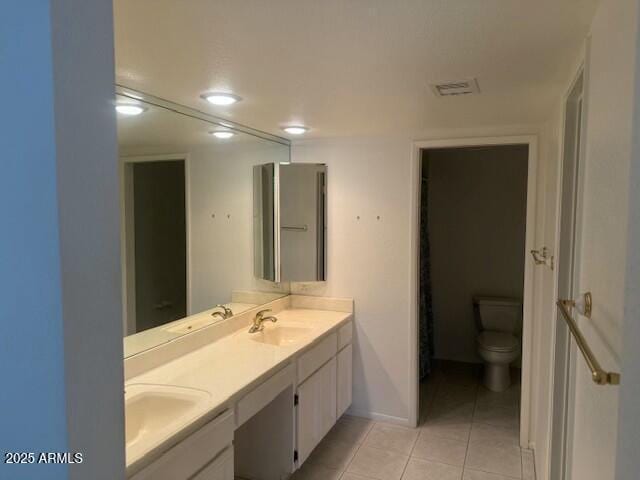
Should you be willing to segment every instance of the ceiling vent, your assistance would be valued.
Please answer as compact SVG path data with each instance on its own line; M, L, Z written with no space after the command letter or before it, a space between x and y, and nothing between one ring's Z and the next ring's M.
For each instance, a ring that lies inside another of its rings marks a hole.
M458 81L433 84L430 85L432 90L436 96L443 97L465 95L476 94L480 93L479 87L477 79L473 78Z

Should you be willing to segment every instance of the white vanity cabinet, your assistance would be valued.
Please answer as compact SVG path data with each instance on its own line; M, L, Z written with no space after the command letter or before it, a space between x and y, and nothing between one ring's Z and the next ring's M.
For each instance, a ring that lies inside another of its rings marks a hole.
M234 464L233 447L231 446L221 453L219 457L215 459L203 469L189 480L234 480Z
M235 424L233 411L227 410L173 447L166 452L159 458L141 471L132 476L130 480L234 480L233 439Z
M343 321L326 330L311 343L301 347L287 357L278 352L280 363L274 367L274 372L254 379L223 404L215 407L216 411L225 410L198 428L190 427L189 434L182 434L180 439L155 448L164 453L148 453L148 464L139 471L135 465L143 459L136 459L130 468L128 480L234 480L234 476L264 480L280 480L289 476L302 465L351 404L352 398L352 341L353 321ZM270 348L263 348L250 353L269 362ZM215 388L213 382L201 388Z
M352 402L352 378L353 350L352 346L353 326L353 322L349 322L341 327L338 332L337 376L337 416L338 418L344 414Z
M353 352L352 345L349 344L337 354L337 418L343 415L352 403L352 366Z
M306 460L314 448L328 432L335 423L337 418L336 402L337 396L336 358L334 357L298 387L297 433L298 437L298 461L300 465Z
M352 325L350 321L337 332L330 335L302 355L298 360L297 415L297 462L300 467L311 453L350 405L352 397L352 352L351 339Z

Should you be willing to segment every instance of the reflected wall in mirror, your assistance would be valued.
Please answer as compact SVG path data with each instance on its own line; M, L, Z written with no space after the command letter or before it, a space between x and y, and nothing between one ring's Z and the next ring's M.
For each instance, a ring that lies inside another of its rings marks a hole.
M144 109L140 115L118 114L118 131L122 186L122 248L123 254L125 357L135 354L220 320L288 294L288 284L275 283L275 274L254 276L254 193L253 166L267 163L274 165L289 161L290 148L286 140L213 118L209 120L205 114L138 92L133 96L120 88L116 104L136 104ZM217 137L213 132L226 132ZM266 259L275 267L274 259Z
M275 175L276 167L274 163L269 164L254 166L254 191L253 195L254 203L254 269L256 277L271 281L277 281L276 268L276 237L275 228L276 216L275 191Z
M323 164L293 164L285 163L259 165L254 167L254 222L255 275L266 280L279 281L312 282L326 280L326 185L327 167Z

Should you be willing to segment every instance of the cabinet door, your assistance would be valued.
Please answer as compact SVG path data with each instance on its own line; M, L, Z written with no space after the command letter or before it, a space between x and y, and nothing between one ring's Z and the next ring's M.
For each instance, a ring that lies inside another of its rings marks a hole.
M229 446L218 458L213 461L191 479L192 480L234 480L234 464L233 447Z
M232 444L235 420L233 411L226 411L211 421L203 427L167 451L157 460L132 477L131 480L184 480L193 478L201 469L211 464L212 459L218 459L222 457L221 451L228 454L227 448Z
M312 451L336 422L337 381L336 358L334 357L327 363L298 387L298 405L297 438L299 466L303 463Z
M349 345L339 352L337 356L337 416L338 418L344 414L344 413L352 403L352 360L353 356L352 351L352 345Z

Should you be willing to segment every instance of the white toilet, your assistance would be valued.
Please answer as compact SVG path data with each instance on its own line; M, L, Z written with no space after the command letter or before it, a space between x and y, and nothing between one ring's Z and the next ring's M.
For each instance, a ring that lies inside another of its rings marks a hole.
M479 332L477 339L479 356L485 361L484 376L484 385L491 391L500 392L505 390L511 385L510 370L510 364L516 360L521 355L521 347L520 340L522 329L522 303L519 299L499 297L483 297L473 297L474 310Z

